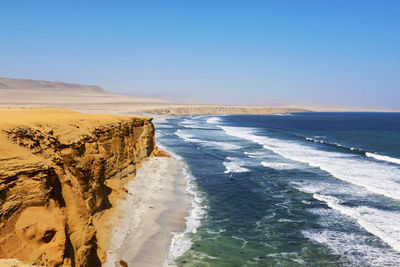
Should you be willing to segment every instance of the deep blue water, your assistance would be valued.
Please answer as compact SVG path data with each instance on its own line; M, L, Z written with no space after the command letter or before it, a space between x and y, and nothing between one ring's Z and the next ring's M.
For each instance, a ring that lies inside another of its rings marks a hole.
M384 113L300 113L288 115L248 116L198 116L175 118L155 125L160 136L158 141L170 151L180 156L190 169L200 197L200 204L205 212L201 219L202 225L195 232L187 234L193 245L175 262L179 266L400 266L400 114Z

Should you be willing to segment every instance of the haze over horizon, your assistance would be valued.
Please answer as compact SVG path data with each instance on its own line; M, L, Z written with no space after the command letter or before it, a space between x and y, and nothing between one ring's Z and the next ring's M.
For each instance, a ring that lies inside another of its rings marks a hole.
M389 108L400 109L400 0L366 1L357 0L319 1L315 0L299 1L102 1L19 1L5 0L0 3L0 30L4 41L0 45L0 77L52 80L101 86L108 91L142 96L223 104L260 103L278 99L289 102L312 103L335 105Z

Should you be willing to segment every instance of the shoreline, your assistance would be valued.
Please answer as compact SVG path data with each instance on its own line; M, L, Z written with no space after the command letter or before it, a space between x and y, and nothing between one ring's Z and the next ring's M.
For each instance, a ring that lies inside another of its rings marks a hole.
M185 232L191 204L189 195L184 164L176 157L162 157L163 153L159 154L150 154L156 157L148 155L144 161L133 164L128 162L118 172L117 179L108 179L104 182L105 190L110 190L108 197L110 207L94 214L88 221L93 230L95 246L93 250L97 250L98 263L102 262L104 266L124 266L123 262L127 262L129 266L163 266L170 257L170 247L174 247L173 242L175 236ZM58 123L60 114L71 113L76 117L78 113L70 111L56 110L22 111L21 113L36 113L40 112L50 116L52 120L48 119L42 115L37 123L32 125L42 131L41 119L48 123L53 123L54 113L58 116L54 124L45 125L58 130L48 135L56 135L64 129ZM34 261L22 259L17 260L13 256L0 258L0 266L30 266ZM72 121L68 127L76 127L69 132L77 131L79 136L86 134L85 129L92 124L81 126L82 119L78 122ZM7 123L16 123L15 117L8 117L4 124L9 127ZM66 142L75 135L64 135L61 141ZM143 132L146 139L148 134L153 139L156 132ZM107 122L114 115L105 115L101 119ZM103 122L96 117L95 126ZM80 114L91 118L96 115L86 114ZM24 116L21 121L32 119ZM141 148L133 146L139 153ZM151 122L149 118L142 119ZM3 111L9 113L14 111ZM158 151L156 146L154 151Z
M156 158L152 158L142 164L141 168L138 169L136 176L125 184L127 191L126 198L116 202L117 209L114 222L114 226L111 230L110 236L112 237L107 252L107 260L102 266L122 266L120 262L122 260L130 266L161 266L165 265L168 258L171 242L173 238L173 233L180 233L185 231L185 217L189 216L190 200L186 191L186 182L181 164L178 160L172 157L160 157Z
M84 114L72 111L58 110L5 110L0 113L0 160L2 164L0 176L2 187L0 226L0 259L17 259L21 262L40 265L59 266L100 266L106 259L105 252L110 242L108 232L118 216L113 216L118 207L113 200L128 196L129 192L124 186L126 182L131 180L139 167L151 157L166 155L155 145L154 128L150 118L120 116L100 114ZM108 223L107 218L113 219ZM6 264L1 260L0 265Z

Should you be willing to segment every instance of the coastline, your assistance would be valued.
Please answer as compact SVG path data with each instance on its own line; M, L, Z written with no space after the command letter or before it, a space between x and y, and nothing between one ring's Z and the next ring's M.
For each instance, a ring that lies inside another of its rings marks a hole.
M155 146L154 137L154 128L150 118L127 117L101 114L86 114L62 110L7 110L0 113L0 159L1 163L0 178L2 195L0 202L0 259L17 259L21 262L40 265L59 266L99 266L106 259L105 252L108 239L101 237L109 230L104 227L112 224L105 221L117 206L112 200L117 196L126 196L128 191L122 186L149 157L166 155Z
M137 173L134 179L126 183L125 187L127 192L125 199L121 199L117 203L116 219L108 221L114 223L111 233L112 238L107 251L107 260L103 266L121 266L121 259L130 266L163 266L167 259L173 234L185 231L185 218L189 214L190 202L185 189L186 185L185 179L181 164L174 157L159 157L157 158L152 158L142 164Z
M151 153L146 149L147 158L134 164L127 162L127 167L122 168L113 175L119 179L108 179L104 181L104 186L110 190L108 197L110 207L96 213L88 220L92 228L97 252L99 260L94 266L106 261L105 266L123 266L125 261L131 266L163 266L167 260L172 263L169 252L175 238L185 232L186 226L185 219L189 214L191 204L188 193L184 165L177 157L165 157L154 144L154 126L141 130L134 146L126 141L122 144L135 150L135 155L145 149L145 144L153 144ZM87 136L89 131L98 127L105 127L115 119L121 120L120 126L126 121L130 123L131 118L112 115L92 115L60 110L22 110L20 111L3 111L7 116L3 116L2 121L4 129L29 122L30 127L36 127L36 133L48 130L42 127L51 127L50 135L59 138L59 133L63 133L61 143ZM0 266L29 266L33 264L40 267L43 262L33 262L33 260L19 259L17 255L0 259ZM2 153L7 162L13 160L7 155L15 150L25 157L33 157L29 152L16 146L4 138L3 149L8 149L8 154ZM151 122L150 118L138 118L137 122L146 121ZM109 140L115 140L107 136L108 144L119 146ZM119 167L116 163L111 161L110 166ZM85 151L95 153L87 146ZM118 163L123 163L123 158L119 158ZM72 198L64 198L67 203ZM3 168L2 173L8 175ZM83 161L85 155L81 154ZM76 226L70 223L70 227ZM46 126L41 125L46 122Z

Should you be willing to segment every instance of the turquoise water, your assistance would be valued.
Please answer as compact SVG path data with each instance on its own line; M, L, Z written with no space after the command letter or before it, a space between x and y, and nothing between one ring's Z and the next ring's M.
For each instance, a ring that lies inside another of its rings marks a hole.
M175 261L177 266L400 266L400 142L400 115L387 113L302 113L282 116L198 116L175 118L156 125L160 143L183 160L187 164L196 193L195 210L187 223L201 222L200 226L191 227L185 237L190 241L186 251Z

